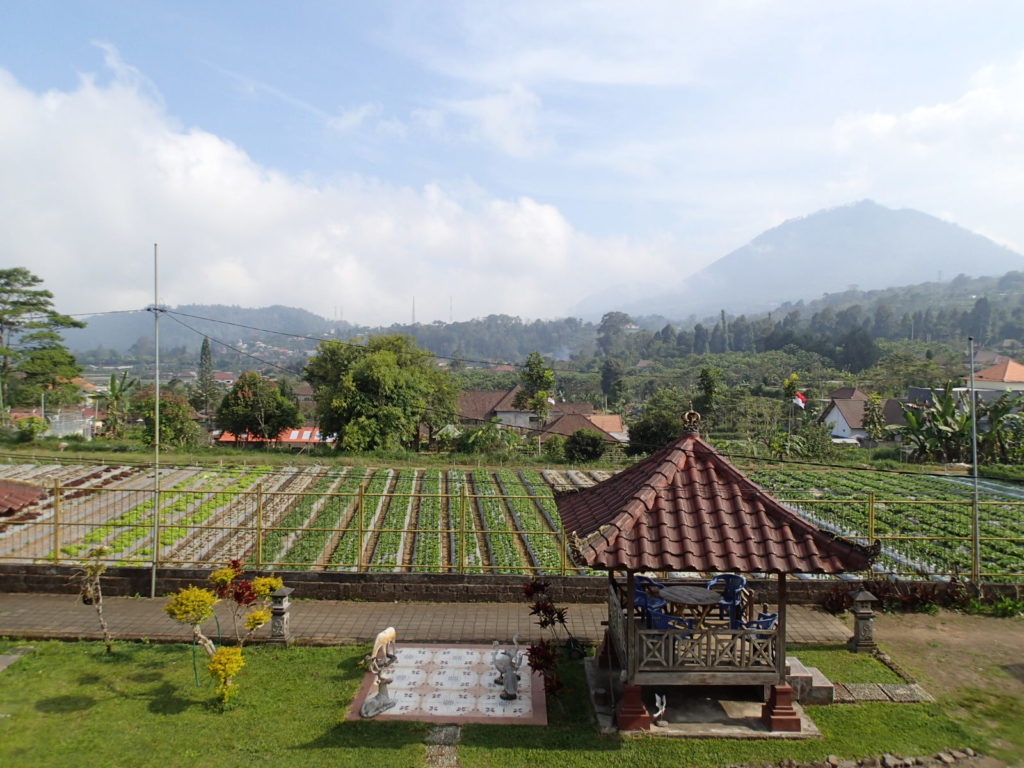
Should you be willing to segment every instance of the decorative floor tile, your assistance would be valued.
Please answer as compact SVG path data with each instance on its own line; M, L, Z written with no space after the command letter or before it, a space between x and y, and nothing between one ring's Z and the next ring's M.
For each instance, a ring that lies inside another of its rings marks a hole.
M425 722L462 724L466 723L546 725L546 705L542 677L531 673L525 662L520 671L519 697L511 702L500 699L502 688L494 682L498 674L490 662L493 651L492 646L430 646L398 645L398 658L388 670L392 680L388 687L389 695L397 704L377 717L381 720L413 720ZM374 676L368 671L346 717L351 720L359 719L359 710L366 697L376 694Z

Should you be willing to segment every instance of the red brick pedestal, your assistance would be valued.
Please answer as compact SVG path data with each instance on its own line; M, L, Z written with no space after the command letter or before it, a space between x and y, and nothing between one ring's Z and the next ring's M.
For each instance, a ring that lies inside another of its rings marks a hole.
M620 731L645 731L650 729L651 723L650 716L642 700L640 686L626 684L623 690L623 696L616 709L617 726Z
M771 690L768 702L763 705L761 719L771 731L800 732L801 728L800 718L792 704L793 698L793 688L788 685L773 685Z

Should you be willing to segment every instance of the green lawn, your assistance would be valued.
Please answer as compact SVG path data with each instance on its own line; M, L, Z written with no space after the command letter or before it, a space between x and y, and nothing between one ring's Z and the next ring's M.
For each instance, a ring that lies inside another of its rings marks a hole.
M369 650L362 647L272 649L258 646L246 650L248 663L239 679L240 690L227 711L220 711L204 669L200 667L202 687L196 687L190 645L117 644L116 654L107 657L99 643L36 642L34 652L26 655L0 674L0 711L10 716L0 718L0 765L24 768L60 766L104 768L158 766L162 768L286 766L412 767L423 764L425 726L407 723L344 722L344 711L364 673L355 663ZM0 652L14 644L0 643Z
M343 721L344 711L363 674L357 663L367 648L247 648L248 665L239 679L240 691L227 711L221 711L201 667L201 687L196 687L189 645L118 644L116 654L106 657L101 644L42 642L0 675L0 727L0 765L100 767L254 766L388 766L394 768L424 765L426 725L404 723ZM826 738L808 741L671 740L600 735L584 698L582 665L566 663L565 677L570 689L559 701L549 701L549 727L466 726L458 754L465 767L593 768L628 765L650 768L769 762L789 758L801 761L820 760L830 753L849 758L882 753L924 754L948 747L985 747L935 705L841 705L808 710ZM852 669L848 676L876 674L861 659L850 661L845 650L813 649L815 666ZM0 640L0 654L18 643Z
M737 764L758 764L791 759L802 762L820 761L832 753L844 758L856 758L888 752L909 755L929 754L941 749L968 746L981 750L985 746L933 704L868 704L807 707L807 712L823 733L823 738L801 741L712 739L672 739L652 737L621 737L599 733L581 693L584 684L581 666L565 669L566 681L570 687L560 703L548 701L549 726L524 738L521 728L510 726L465 726L459 755L463 768L543 768L601 768L605 766L635 766L639 768L709 768ZM887 673L897 680L891 671L876 660L849 654L845 649L803 645L795 653L811 664L812 653L804 654L801 649L813 649L814 666L849 670L849 678L862 675L879 678ZM888 682L888 677L870 682Z
M816 667L833 683L900 683L904 680L890 668L869 654L861 653L852 653L842 648L824 645L790 645L787 649L787 655L796 657L807 667Z

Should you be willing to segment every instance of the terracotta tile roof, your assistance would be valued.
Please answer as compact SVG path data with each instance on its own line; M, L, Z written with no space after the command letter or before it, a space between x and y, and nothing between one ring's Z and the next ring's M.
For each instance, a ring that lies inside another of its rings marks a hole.
M0 480L0 515L9 515L19 511L35 501L45 495L45 491L37 486L6 480Z
M514 403L515 397L522 388L522 386L518 384L505 392L503 396L497 401L494 407L494 411L517 411L522 410L515 407Z
M496 412L527 412L515 407L514 399L522 387L518 384L510 389L502 390L469 390L461 392L458 398L458 410L460 418L467 420L488 420L495 417ZM589 402L559 402L550 406L550 415L554 417L571 414L594 414L593 404Z
M566 414L556 418L544 426L541 436L542 441L554 435L569 436L579 430L588 430L601 435L602 439L609 443L617 442L615 436L596 425L589 417L579 414Z
M605 481L589 488L557 496L557 505L565 530L578 536L576 560L592 568L659 571L825 573L866 570L870 565L870 550L819 529L769 496L692 432L656 454Z
M853 399L837 399L832 401L822 414L818 421L823 421L832 409L838 410L850 429L865 429L864 420L868 401ZM905 425L905 417L899 399L886 398L881 401L883 420L886 425Z
M602 430L611 434L625 432L625 428L620 414L591 414L586 417L597 427Z
M479 420L486 421L493 417L496 406L508 395L508 390L468 390L460 393L458 399L458 411L460 418L468 420Z
M980 371L975 374L975 380L981 382L990 381L1008 383L1024 383L1024 366L1012 360L1008 359ZM966 381L970 377L964 377Z

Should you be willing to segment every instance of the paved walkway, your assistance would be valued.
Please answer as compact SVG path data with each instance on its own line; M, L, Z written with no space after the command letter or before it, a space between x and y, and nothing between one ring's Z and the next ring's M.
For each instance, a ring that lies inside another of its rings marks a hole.
M302 600L292 602L290 624L295 641L300 644L325 645L371 641L381 629L394 625L401 641L488 643L496 639L506 643L518 632L523 642L532 642L545 636L534 623L525 603L392 603ZM83 605L77 596L28 593L0 593L0 636L34 639L102 639L94 607ZM104 614L112 633L118 639L186 642L191 639L190 630L167 617L162 611L167 599L107 597L104 601ZM803 606L790 606L787 615L787 640L791 643L835 644L844 643L851 633L840 620L819 610ZM594 643L601 641L607 609L604 604L569 605L569 627L574 635ZM224 634L232 633L229 605L221 603L217 609Z

